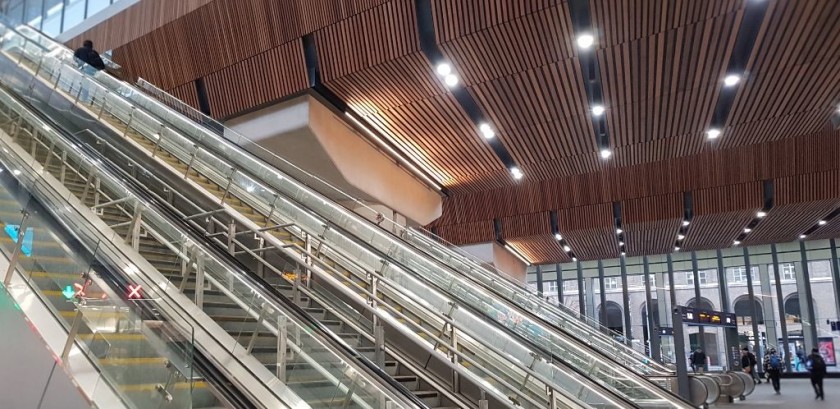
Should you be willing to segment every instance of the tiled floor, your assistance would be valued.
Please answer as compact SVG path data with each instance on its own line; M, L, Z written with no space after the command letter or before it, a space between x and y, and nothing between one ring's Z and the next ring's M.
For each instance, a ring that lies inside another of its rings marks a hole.
M764 383L757 385L754 393L747 397L746 401L737 401L733 404L717 404L718 408L748 409L753 408L836 408L840 407L840 379L825 379L824 383L825 395L825 400L816 401L814 392L808 379L781 379L781 395L775 395L771 385Z

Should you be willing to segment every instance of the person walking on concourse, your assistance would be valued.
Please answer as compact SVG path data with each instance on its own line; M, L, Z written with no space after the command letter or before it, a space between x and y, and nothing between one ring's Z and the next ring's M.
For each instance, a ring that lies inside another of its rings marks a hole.
M816 394L815 399L819 399L824 400L823 380L825 376L827 368L826 362L822 357L817 348L813 348L810 355L806 358L806 367L810 372L810 377L812 386Z
M771 348L764 357L764 368L770 379L776 394L780 394L780 377L783 366L781 357L775 348Z

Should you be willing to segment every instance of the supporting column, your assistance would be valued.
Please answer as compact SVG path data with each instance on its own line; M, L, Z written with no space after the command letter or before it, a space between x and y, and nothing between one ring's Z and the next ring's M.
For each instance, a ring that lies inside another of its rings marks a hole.
M699 306L702 296L700 289L699 270L695 251L692 251L691 254L692 272L694 285L694 291L695 307ZM699 346L708 356L709 352L706 347L705 338L705 326L699 326L698 331L698 336Z
M625 341L627 345L632 347L632 324L630 314L630 299L628 287L628 281L625 257L620 255L620 269L622 288L623 303L625 336Z
M578 290L579 312L582 317L586 315L585 298L585 283L583 277L582 266L580 261L577 261L577 274Z
M730 306L728 291L726 271L725 270L723 260L722 253L720 249L716 250L719 290L719 294L721 302L721 311L729 313L732 312L732 308Z
M646 317L645 315L647 329L649 356L653 359L661 362L661 355L659 337L659 330L655 324L656 320L654 319L652 306L653 302L651 291L651 280L652 274L649 269L648 258L647 256L643 256L643 278L645 282L646 309ZM657 308L658 312L661 308Z
M747 275L748 301L750 304L750 312L752 317L751 321L753 334L754 344L753 353L758 356L762 356L761 352L763 348L760 341L761 335L758 329L758 324L755 318L757 315L757 311L755 307L755 297L753 284L752 271L748 248L744 247L743 249L744 263ZM763 374L763 365L758 367L758 372Z
M834 287L835 301L835 305L836 311L835 316L840 317L840 260L838 260L837 248L835 239L831 239L830 242L831 266L832 275Z
M761 290L762 312L764 319L765 330L768 344L776 346L779 351L783 351L778 343L778 337L776 324L776 320L774 312L774 299L770 282L769 268L765 263L758 266L759 270L759 277Z
M779 311L780 325L782 337L782 341L784 345L780 348L780 352L784 351L783 356L785 363L787 373L791 373L791 354L789 350L789 342L787 330L787 324L781 280L780 266L779 265L777 252L775 244L771 244L771 252L774 274L777 305Z
M544 296L543 276L541 268L538 264L536 267L536 277L537 291L541 298L542 297Z
M597 263L598 272L599 288L599 294L600 308L596 309L598 312L599 317L598 318L602 326L608 327L608 318L606 306L606 299L604 273L603 265L601 260L598 260Z
M558 306L562 306L564 302L564 286L562 265L558 263L556 265L556 276L558 296Z
M594 295L593 281L597 278L589 278L584 280L585 290L585 304L586 302L585 310L587 311L587 315L595 321L598 322L598 317L595 308L594 302L595 294Z
M800 241L801 268L797 270L797 284L800 304L802 327L806 351L817 346L817 335L815 311L813 304L814 300L812 294L807 254L804 241Z

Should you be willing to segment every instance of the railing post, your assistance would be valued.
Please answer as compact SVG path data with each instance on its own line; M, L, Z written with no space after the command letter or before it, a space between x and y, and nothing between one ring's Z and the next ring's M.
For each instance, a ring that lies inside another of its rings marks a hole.
M128 227L128 231L126 233L125 240L126 244L128 244L135 250L139 250L139 238L142 226L141 221L142 216L143 204L137 203L134 208L134 213Z
M204 259L203 255L196 255L196 271L195 294L195 304L201 309L203 309L204 293Z
M288 331L287 328L287 316L280 316L278 319L278 328L277 351L277 363L276 372L277 376L282 382L286 382L286 357Z
M228 229L228 234L227 238L228 242L228 250L229 254L234 255L235 253L235 246L236 224L233 219L229 222Z
M385 370L385 333L384 326L380 325L374 326L374 337L375 345L374 358L376 365Z
M102 97L101 106L99 111L97 115L97 120L101 120L102 115L105 108L107 96L108 95L110 91L106 89L105 92L104 96Z
M293 300L295 304L300 304L301 300L300 290L301 280L301 273L299 268L296 268L294 272L293 289Z
M187 254L187 260L182 259L182 267L181 271L182 277L181 283L179 285L179 289L182 293L185 291L189 276L193 265L197 263L196 257L198 253L193 245L187 246L186 241L183 246L182 254L183 253Z
M128 121L127 121L123 137L126 138L128 137L128 133L131 128L131 127L134 117L136 111L136 107L132 106Z
M95 187L95 181L98 177L98 170L95 168L93 168L90 173L85 183L85 187L84 188L80 199L82 203L85 203L87 196L92 185Z
M189 162L188 162L186 170L184 175L184 179L189 179L189 174L192 168L195 159L197 155L197 154L201 148L197 145L194 145L194 149L192 153L191 154Z
M549 405L549 409L557 409L557 404L556 399L555 392L554 388L550 387L547 387L548 391Z
M236 171L236 169L232 169L228 178L227 183L220 201L220 204L224 204L232 184L234 174Z
M67 160L67 152L66 150L62 152L61 160L60 177L60 181L62 185L65 183L66 176Z
M276 209L276 204L278 200L278 196L276 193L270 207L270 210L267 216L266 215L265 223L263 227L267 227L270 225L271 221L272 218Z
M81 309L77 304L77 310L73 322L69 331L67 339L60 357L64 361L67 359L74 343L76 337L83 321L83 313Z
M260 310L255 327L248 344L246 348L247 353L251 354L259 335L260 331L260 327L263 323L265 316L271 312L268 306L264 302L261 306Z
M18 236L16 244L12 254L9 260L9 265L6 272L4 280L4 284L7 288L9 286L17 264L17 261L22 250L24 239L28 225L29 213L25 209L22 213L22 218L18 230Z
M449 354L451 362L456 366L459 365L459 360L457 352L458 350L458 333L456 328L454 325L450 325L450 345ZM457 371L453 370L453 379L452 388L453 392L460 393L460 376Z
M485 390L481 390L480 396L480 400L478 402L478 409L489 409L489 402L486 398L486 392Z

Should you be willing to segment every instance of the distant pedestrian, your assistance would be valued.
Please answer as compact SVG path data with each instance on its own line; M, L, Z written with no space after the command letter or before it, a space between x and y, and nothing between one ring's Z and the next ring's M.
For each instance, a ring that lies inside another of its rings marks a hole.
M777 352L775 348L771 348L766 354L763 362L765 371L768 375L772 384L776 394L780 394L780 376L783 368L781 356Z
M690 357L690 361L692 369L696 373L703 373L705 369L706 363L706 354L699 347Z
M813 348L811 353L807 358L806 363L806 367L810 372L811 383L816 394L815 399L819 399L824 400L823 380L825 376L827 368L826 362L822 357L817 348Z
M742 350L741 364L744 372L750 375L753 379L754 383L758 384L762 383L757 373L757 358L753 353L749 351L749 348L745 346Z
M805 363L807 359L803 348L799 347L796 351L796 355L797 359L795 371L799 372L802 370L801 367L806 364Z

